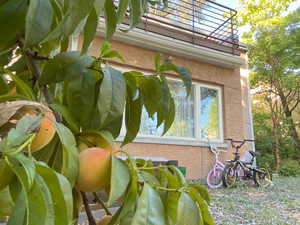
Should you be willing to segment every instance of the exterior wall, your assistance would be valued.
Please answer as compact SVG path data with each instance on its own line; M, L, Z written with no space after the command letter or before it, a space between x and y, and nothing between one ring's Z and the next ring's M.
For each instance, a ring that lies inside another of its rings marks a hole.
M245 105L242 100L242 91L240 69L228 69L189 59L172 56L172 61L177 65L181 65L191 69L193 81L221 86L223 93L223 120L224 138L228 137L236 139L242 139L247 136L245 133ZM205 177L213 162L213 156L209 151L207 147L163 144L136 143L127 144L125 148L131 155L140 156L163 157L170 159L179 160L179 165L187 167L187 177L194 179ZM119 42L113 41L112 43L113 49L118 50L124 57L126 62L125 64L119 61L112 62L119 66L149 72L153 71L154 65L154 57L157 52ZM90 49L90 54L97 56L104 39L97 37L94 41ZM222 156L227 159L232 155L228 152ZM171 74L169 76L175 76Z

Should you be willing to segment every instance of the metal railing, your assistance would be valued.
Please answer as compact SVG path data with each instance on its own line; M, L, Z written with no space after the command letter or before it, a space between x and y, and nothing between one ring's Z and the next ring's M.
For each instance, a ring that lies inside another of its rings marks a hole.
M152 32L175 39L191 43L197 45L236 55L240 55L239 48L239 40L236 17L237 13L235 10L210 0L168 0L168 6L164 8L163 3L154 6L150 5L148 11L144 16L142 22L139 26L137 27L146 31Z

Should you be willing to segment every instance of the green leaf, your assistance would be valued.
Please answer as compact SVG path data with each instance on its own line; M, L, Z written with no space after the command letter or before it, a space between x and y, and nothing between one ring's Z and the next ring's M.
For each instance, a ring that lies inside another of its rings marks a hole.
M131 99L134 98L130 95L131 96L127 96L125 112L125 120L126 130L126 134L123 141L122 146L127 145L125 144L129 143L134 140L134 139L137 135L140 128L142 109L142 100L139 96L136 100Z
M130 0L130 27L132 28L139 24L143 13L143 5L142 1L138 0Z
M113 51L109 51L101 56L103 57L101 58L105 58L105 59L109 58L113 58L115 57L119 59L124 62L125 62L124 58L123 57L118 51L112 50Z
M158 180L154 175L147 171L148 172L144 171L140 171L138 175L139 175L139 177L142 181L147 183L152 186L159 186L160 184Z
M29 191L33 185L36 173L36 169L33 160L27 157L22 153L18 153L18 154L12 156L8 156L8 159L9 165L11 169L15 174L22 185L25 190ZM22 167L19 166L19 162L22 166Z
M169 167L173 173L177 176L178 180L179 181L181 186L187 186L187 182L183 174L178 168L174 166L171 166Z
M186 225L199 225L203 224L200 219L201 217L197 204L193 200L187 193L183 192L181 194L179 199L177 213L178 211L177 219L177 223L175 224Z
M71 75L76 74L76 75L81 73L78 72L81 71L88 67L92 64L94 60L93 58L89 56L81 55L81 53L77 51L72 51L70 52L64 52L57 55L52 59L47 61L41 76L40 79L40 84L50 84L54 83L61 82L67 79L72 81L73 76Z
M59 37L64 39L68 39L70 35L74 33L75 31L82 23L92 9L94 5L95 0L71 0L73 1L68 1L68 4L65 4L66 10L64 16L55 29L48 35L44 41L44 42L49 41L55 39Z
M39 44L47 35L50 32L53 18L53 11L52 6L49 0L30 0L29 5L29 7L26 18L25 33L25 46L29 47L35 45Z
M124 79L125 77L127 87L127 91L132 97L132 99L136 99L138 92L138 85L136 77L139 77L144 75L140 72L134 71L131 71L123 73Z
M98 15L99 17L104 8L105 0L95 0L94 4L94 8L96 9L97 16Z
M118 24L122 23L125 17L129 3L129 0L119 0L118 4L117 15L118 21L117 19Z
M158 52L155 56L155 68L158 73L160 69L161 59L161 54L159 53Z
M164 131L162 135L164 135L168 130L172 124L174 120L175 114L175 108L174 101L172 101L172 98L166 77L164 75L160 75L161 82L160 83L162 93L162 97L159 99L158 106L159 104L157 115L157 127L159 127L164 121Z
M10 76L14 82L15 82L21 93L22 94L27 98L34 101L36 99L32 89L25 82L16 75L10 75Z
M111 40L113 35L116 30L117 26L117 14L115 8L114 1L112 0L106 0L105 3L105 8L104 6L105 11L104 11L106 26L106 40Z
M43 117L41 115L39 116L29 115L25 115L19 120L16 126L16 130L21 133L25 135L26 134L32 133L34 131L40 126L40 123Z
M174 99L171 96L170 99L169 111L164 122L164 128L163 135L167 133L167 132L171 127L175 119L176 112Z
M134 159L128 157L127 161L130 171L130 176L131 178L129 186L126 197L120 209L114 216L113 218L108 225L120 224L121 225L131 225L131 221L135 211L137 197L138 195L138 178L136 164Z
M112 162L111 171L110 189L109 196L108 205L110 205L120 198L125 192L129 183L130 179L130 173L128 167L122 160L117 158L113 156L112 159L111 164Z
M0 193L0 219L5 217L11 215L12 210L14 206L14 204L10 194L9 189L7 186L6 188L1 190ZM1 179L3 179L2 177Z
M30 135L29 134L31 133L39 127L42 117L40 116L33 116L27 115L23 117L18 121L16 128L12 128L8 133L7 138L7 145L9 148L13 148L21 145L30 138Z
M73 187L76 181L78 175L79 169L79 160L77 148L75 139L71 131L61 123L55 123L55 127L62 144L63 154L63 161L62 174L66 177L67 177L72 186Z
M124 78L121 72L107 65L103 70L104 74L103 80L101 84L97 105L100 113L100 117L101 127L103 128L120 118L122 116L124 108L126 95L126 86Z
M88 17L85 25L84 30L83 36L84 38L82 48L82 53L86 53L88 50L93 40L97 29L98 21L98 16L95 8L93 8Z
M139 77L138 81L139 81L140 92L143 102L148 113L150 117L154 117L153 116L158 110L160 106L156 103L161 99L162 95L161 85L160 82L157 77L149 77L143 76L145 77Z
M213 225L215 224L212 216L210 213L207 202L202 198L200 193L196 189L192 188L194 189L190 189L190 194L192 198L196 201L199 206L201 214L201 219L202 217L203 223L201 224L208 225Z
M188 97L191 91L192 84L191 73L188 69L182 66L177 66L170 62L171 61L165 61L160 67L159 71L161 72L172 71L176 72L183 81L187 91L187 95Z
M3 175L1 176L0 185L0 195L1 195L1 191L8 186L13 179L14 178L14 174L7 163L4 159L0 159L0 175ZM1 207L1 203L0 205ZM1 200L1 197L0 198ZM0 210L1 211L1 208ZM0 214L1 216L1 213Z
M92 123L91 118L92 111L94 110L95 104L95 88L96 80L92 74L88 72L81 72L78 76L69 81L66 91L66 97L68 108L70 112L83 128L89 128L91 123Z
M208 190L204 185L198 184L189 184L190 187L192 187L198 191L201 196L207 203L208 204L210 204L211 198L210 194L209 194Z
M36 174L35 166L34 162L20 153L13 157L9 157L9 164L21 183L24 191L25 191L25 198L27 211L26 216L26 225L54 225L54 214L53 205L49 190L46 185L38 174ZM18 166L16 159L22 164L22 167Z
M73 218L73 205L72 188L70 184L66 178L60 174L57 173L53 170L45 165L39 163L37 166L37 172L44 180L51 194L53 200L55 215L55 225L68 225Z
M187 96L189 96L191 92L192 85L191 72L186 68L182 66L178 66L177 69L177 70L179 74L179 75L183 81L187 91Z
M75 119L72 115L67 107L63 105L59 104L51 104L50 107L55 111L59 113L60 113L67 123L70 129L75 132L79 132L79 127Z
M5 102L13 100L31 100L29 99L25 95L15 94L7 94L5 95L0 95L0 102Z
M152 225L165 225L165 210L162 202L160 196L157 191L152 188L151 186L146 183L145 182L141 196L139 198L136 211L132 221L132 225L145 225L143 224ZM191 225L193 224L188 224Z
M165 203L166 210L170 224L172 224L176 222L177 218L177 210L178 202L180 195L180 193L179 192L175 192L171 191L173 192L167 192L167 195ZM158 173L167 178L168 182L167 183L167 187L171 189L177 189L181 187L180 183L177 176L172 174L168 169L163 168L159 168L158 171Z
M4 50L15 44L17 37L17 33L23 30L24 26L25 17L27 8L27 1L21 0L9 0L11 1L6 1L4 4L0 5L0 25L1 29L0 42L0 51ZM13 18L12 20L12 16L13 14Z
M9 90L8 85L5 81L4 82L3 76L0 75L0 95L6 94Z
M27 192L28 203L27 212L27 225L55 225L55 216L53 199L52 199L50 191L47 186L47 185L40 175L36 174L35 180L34 184L32 188L29 192Z
M107 53L111 47L111 45L108 41L104 41L101 47L100 52L100 56L101 56Z
M11 214L9 219L7 225L18 225L22 224L23 225L26 219L26 203L25 194L23 190L19 195Z

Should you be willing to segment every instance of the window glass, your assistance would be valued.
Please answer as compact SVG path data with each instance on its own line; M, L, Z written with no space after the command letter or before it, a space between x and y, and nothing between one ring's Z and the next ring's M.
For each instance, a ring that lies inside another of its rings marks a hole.
M182 82L171 80L169 80L169 86L172 93L175 101L176 113L174 122L172 126L169 130L164 136L185 137L195 138L194 131L194 120L195 122L194 115L194 86L192 87L192 91L188 99L186 96L186 91L184 86ZM156 123L157 119L155 114L153 118L149 118L149 117L145 109L143 109L141 126L139 134L142 135L146 135L161 136L163 132L163 125L157 128L156 127Z
M219 139L220 137L219 122L220 124L219 111L219 94L218 90L210 88L204 87L200 87L200 97L201 95L200 104L200 122L201 138L204 139L208 137L208 138L215 139Z

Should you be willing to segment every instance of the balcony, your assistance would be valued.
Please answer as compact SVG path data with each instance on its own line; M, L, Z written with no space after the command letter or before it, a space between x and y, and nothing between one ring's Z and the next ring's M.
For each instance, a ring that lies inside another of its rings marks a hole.
M245 58L241 57L241 52L245 47L240 45L237 24L237 11L215 2L212 0L168 0L168 6L164 8L163 4L154 6L150 5L137 28L127 33L122 32L121 30L126 30L130 27L129 17L127 17L114 36L114 40L164 53L187 58L208 63L226 68L238 68L246 64ZM104 37L105 35L105 25L102 20L97 31L98 35ZM115 0L116 8L119 0Z
M236 18L237 12L234 10L210 0L169 0L167 8L162 5L150 6L148 11L144 16L141 24L137 26L140 29L151 32L178 40L220 51L236 55L240 55L239 46L239 41Z

